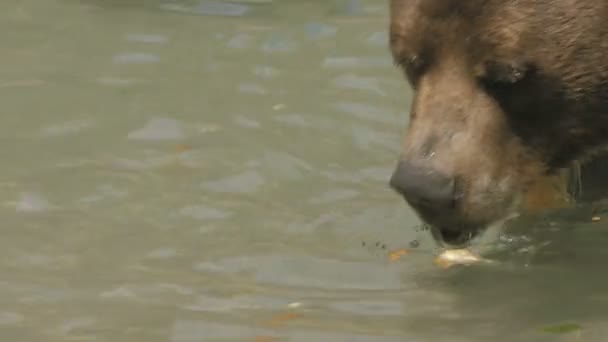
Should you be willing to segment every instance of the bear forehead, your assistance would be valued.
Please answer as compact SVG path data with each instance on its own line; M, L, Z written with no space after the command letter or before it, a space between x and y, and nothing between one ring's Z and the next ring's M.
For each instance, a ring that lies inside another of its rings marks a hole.
M393 55L398 61L425 55L440 58L449 56L462 57L474 64L484 60L527 60L551 72L575 79L580 79L579 74L608 73L608 1L604 0L390 0L390 44Z
M490 1L486 0L469 0L465 1L459 0L391 0L391 8L393 12L404 11L418 11L420 14L431 17L444 17L455 13L466 14L475 14L480 12L485 5Z
M536 10L535 6L525 6L521 9L521 1L491 0L391 0L391 7L390 43L393 54L397 59L418 54L425 50L446 50L450 53L461 53L479 58L483 55L491 52L495 58L504 59L510 59L516 56L521 56L523 52L530 53L530 44L535 40L530 38L530 32L535 32L535 23L525 18L530 15Z

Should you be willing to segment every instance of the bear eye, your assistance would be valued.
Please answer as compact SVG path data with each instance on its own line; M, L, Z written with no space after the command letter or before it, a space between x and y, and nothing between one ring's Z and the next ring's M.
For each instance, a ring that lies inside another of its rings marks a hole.
M418 80L422 75L425 71L427 64L426 60L419 55L411 55L397 60L397 64L402 67L404 71L409 82L415 87Z
M484 71L480 78L483 83L489 86L506 86L513 85L523 80L529 75L531 68L529 64L521 62L504 63L494 62L486 62L484 66Z

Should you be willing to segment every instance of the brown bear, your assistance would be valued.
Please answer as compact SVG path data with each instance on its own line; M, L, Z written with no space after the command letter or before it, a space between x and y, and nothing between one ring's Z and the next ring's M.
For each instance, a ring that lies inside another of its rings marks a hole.
M403 71L415 94L410 112L410 119L400 159L389 183L431 228L434 238L451 245L463 245L490 225L506 220L518 212L522 201L535 185L549 176L562 174L597 156L608 145L608 2L601 0L390 0L390 46L395 62Z

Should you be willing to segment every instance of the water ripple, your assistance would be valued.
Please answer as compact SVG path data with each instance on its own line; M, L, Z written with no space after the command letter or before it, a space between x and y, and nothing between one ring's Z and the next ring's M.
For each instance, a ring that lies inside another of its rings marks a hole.
M327 191L321 195L310 199L309 202L315 204L326 204L349 199L355 198L359 193L358 191L351 189L334 189Z
M181 123L175 119L169 118L152 118L141 128L128 133L127 139L138 140L177 140L185 138L185 133Z
M257 128L261 128L261 124L257 121L243 116L237 116L234 120L234 122L238 125L242 127L248 128L252 128L256 129Z
M28 192L21 194L20 198L16 204L16 209L18 212L31 213L36 213L43 212L48 210L52 207L49 201L40 194L38 193Z
M2 311L4 312L0 312L0 325L13 325L21 323L24 319L24 316L18 313L12 312Z
M125 37L126 40L129 41L141 43L154 44L163 44L168 42L169 40L167 36L160 34L127 34Z
M291 52L297 49L299 45L292 37L283 33L272 33L271 36L266 39L262 46L262 51L269 53L278 52L282 53Z
M216 262L207 261L196 264L194 268L200 272L211 272L230 273L253 272L256 283L264 283L276 285L325 289L382 290L397 289L401 288L401 282L399 274L394 267L380 268L371 263L350 262L328 259L323 259L311 256L283 255L260 256L227 258Z
M74 133L76 133L91 127L94 123L90 120L83 119L79 119L51 125L47 126L42 129L42 133L47 136L62 136Z
M264 65L260 65L258 66L254 66L252 70L252 73L256 76L264 78L272 78L276 77L280 75L280 71L276 68L271 66Z
M202 188L209 191L225 193L253 193L266 182L264 179L257 171L250 170L252 171L247 171L240 174L213 181L210 181L203 183Z
M226 46L232 49L244 49L248 48L252 45L253 41L253 37L249 34L245 33L237 33L236 35L231 38L227 41Z
M388 95L381 88L379 84L379 79L372 77L363 77L352 74L347 74L336 77L332 82L336 87L346 89L356 89L366 91L377 95L384 96Z
M130 53L123 53L115 55L112 59L113 63L120 64L145 64L156 63L160 62L160 57L154 54L146 53L128 52Z
M355 117L361 119L378 122L382 123L393 124L398 121L398 116L394 111L390 110L374 105L362 103L346 102L342 102L332 105L337 109L346 113L350 114Z
M357 315L366 316L399 316L404 314L404 310L403 303L396 301L386 300L382 301L378 300L374 301L368 300L358 300L356 301L349 301L335 302L330 304L330 307L336 310L346 312Z
M327 24L315 22L312 22L305 25L305 30L307 34L310 38L317 39L322 39L331 37L335 36L337 32L337 27Z
M344 57L326 57L321 65L325 68L334 69L355 69L378 68L387 68L392 66L392 59L385 57L363 57L348 56Z
M193 218L199 220L220 220L225 219L230 217L234 214L228 211L214 208L210 207L200 206L195 206L191 205L179 209L179 214Z

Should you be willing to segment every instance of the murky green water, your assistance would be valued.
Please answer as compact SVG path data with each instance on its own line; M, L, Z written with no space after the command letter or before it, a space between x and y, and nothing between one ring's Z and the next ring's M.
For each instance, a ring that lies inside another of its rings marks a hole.
M532 223L491 243L497 265L441 270L432 265L434 245L403 202L386 187L398 151L411 93L390 61L386 45L387 1L348 1L244 0L227 3L218 1L98 0L6 0L0 3L1 54L0 59L1 214L0 267L0 341L334 341L541 341L605 341L608 310L608 234L605 225L568 221ZM583 330L557 335L539 331L544 326L570 322L580 324ZM407 247L413 251L397 262L389 262L387 251Z

